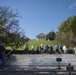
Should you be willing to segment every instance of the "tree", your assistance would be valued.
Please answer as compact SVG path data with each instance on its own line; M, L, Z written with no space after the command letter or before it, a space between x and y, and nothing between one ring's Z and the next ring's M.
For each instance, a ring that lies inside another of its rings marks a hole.
M20 32L19 21L18 19L20 18L18 11L16 11L16 12L10 9L10 7L1 7L0 5L0 45L11 46L13 46L15 44L18 46L23 45L21 44L25 43L20 40L24 39L25 41L26 37L25 39L26 36L22 33L24 32Z
M55 36L55 32L53 31L52 31L48 33L46 37L47 41L49 39L50 40L54 40Z
M68 46L72 45L70 46L72 46L76 44L76 40L75 42L76 36L76 16L71 16L73 17L70 17L62 22L60 26L58 28L58 33L56 35L56 40L58 40L58 42L65 44Z

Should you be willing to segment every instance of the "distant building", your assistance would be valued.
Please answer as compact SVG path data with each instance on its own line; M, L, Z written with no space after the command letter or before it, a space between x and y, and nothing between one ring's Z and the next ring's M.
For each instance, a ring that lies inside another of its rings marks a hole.
M42 33L40 33L40 34L36 36L36 40L46 40L46 34Z

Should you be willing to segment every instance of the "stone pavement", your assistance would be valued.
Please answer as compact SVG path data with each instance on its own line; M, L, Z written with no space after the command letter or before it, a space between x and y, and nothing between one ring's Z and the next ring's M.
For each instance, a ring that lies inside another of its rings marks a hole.
M9 71L14 70L22 71L29 70L42 70L43 69L48 70L52 69L51 70L57 69L59 64L58 63L56 60L56 58L62 58L62 62L60 64L62 69L60 70L66 70L66 65L67 67L70 62L72 66L74 66L75 71L76 69L76 55L72 54L51 54L53 55L47 54L40 54L36 55L38 54L32 54L34 55L30 54L25 55L27 54L18 54L20 55L16 54L17 55L14 54L12 55L11 55L10 59L6 62L4 66L4 70L11 70Z

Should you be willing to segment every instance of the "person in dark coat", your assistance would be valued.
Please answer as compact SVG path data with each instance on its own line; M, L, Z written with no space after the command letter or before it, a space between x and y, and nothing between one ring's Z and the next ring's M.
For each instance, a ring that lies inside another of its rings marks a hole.
M5 60L5 50L4 46L0 46L0 50L1 62L2 66L3 65Z
M39 47L37 47L36 52L38 55L39 53Z
M24 46L24 53L27 54L28 54L28 47L26 43Z
M34 46L32 44L31 49L31 54L34 54Z
M52 54L53 54L53 49L52 45L50 46L49 47L49 53Z

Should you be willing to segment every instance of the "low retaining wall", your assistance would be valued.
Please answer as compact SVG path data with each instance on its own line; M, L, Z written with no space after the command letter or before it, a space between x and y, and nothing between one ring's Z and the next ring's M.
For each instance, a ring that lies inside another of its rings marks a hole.
M41 53L42 52L38 51L39 52L35 51L32 53L31 49L30 51L29 49L28 53L24 53L24 50L17 50L16 49L15 54L41 54ZM73 50L69 50L68 49L67 54L73 54ZM10 50L6 50L5 52L6 54L10 52ZM54 50L52 54L56 54L54 52ZM14 54L14 52L11 53ZM49 54L48 52L47 54Z

